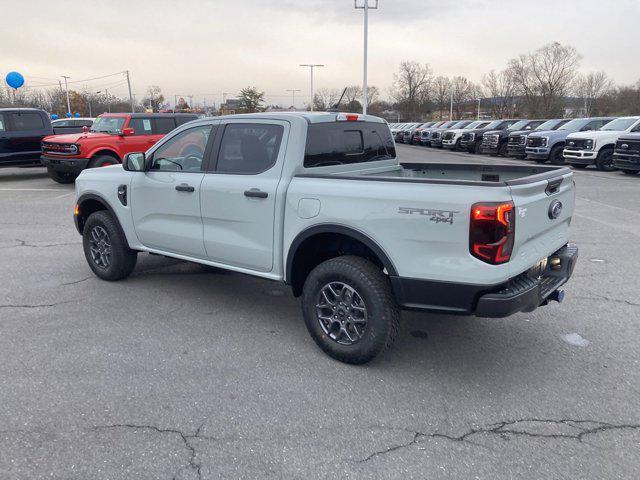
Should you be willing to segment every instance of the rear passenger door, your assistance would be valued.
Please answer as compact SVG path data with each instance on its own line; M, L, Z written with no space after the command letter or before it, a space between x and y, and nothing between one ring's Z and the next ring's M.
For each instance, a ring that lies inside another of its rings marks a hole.
M144 152L154 145L158 139L153 136L153 119L150 117L136 117L130 119L129 128L134 128L134 135L124 137L127 148L127 152Z
M269 272L273 269L274 222L276 214L277 192L283 166L290 124L281 120L243 120L223 121L213 149L215 159L211 171L205 175L201 188L201 207L205 248L207 256L211 261L255 271Z

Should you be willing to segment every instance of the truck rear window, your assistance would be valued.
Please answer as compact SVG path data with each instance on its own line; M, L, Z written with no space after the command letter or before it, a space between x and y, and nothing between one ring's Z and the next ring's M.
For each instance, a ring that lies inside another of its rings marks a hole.
M386 124L369 122L336 122L334 123L319 123L309 125L308 129L304 162L304 167L309 168L325 166L361 163L395 158L396 154L394 145L389 128Z

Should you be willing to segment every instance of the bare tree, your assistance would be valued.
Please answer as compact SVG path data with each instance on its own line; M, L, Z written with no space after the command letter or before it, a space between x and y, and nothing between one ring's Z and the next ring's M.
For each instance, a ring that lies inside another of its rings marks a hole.
M451 81L447 77L439 76L434 79L432 87L432 100L435 104L438 111L440 120L442 120L450 99Z
M493 70L483 77L482 84L485 90L484 93L490 100L491 118L505 118L513 115L513 107L515 103L515 99L517 88L515 80L513 76L509 70L501 71L497 73Z
M317 111L325 111L335 105L338 100L340 96L340 92L335 89L328 89L324 88L317 91L314 95L314 109Z
M433 74L429 65L411 61L405 61L400 64L398 73L394 75L394 82L392 90L392 95L399 105L400 108L414 118L418 118L420 111L428 100L433 81Z
M453 105L453 110L454 118L459 119L463 118L471 103L474 102L478 95L478 87L465 77L457 76L451 80L451 98Z
M564 100L571 92L577 72L581 57L574 47L562 45L557 42L546 45L531 53L522 55L510 61L508 70L515 80L519 90L519 94L524 97L527 113L533 117L551 117L561 115L564 110Z
M150 106L153 111L155 112L159 111L163 104L165 100L164 96L159 86L149 86L147 90L146 96L143 100L143 104L146 106Z
M586 73L579 76L575 84L576 94L583 99L584 103L585 117L593 116L594 112L599 111L599 104L603 98L613 90L614 86L613 82L604 71Z

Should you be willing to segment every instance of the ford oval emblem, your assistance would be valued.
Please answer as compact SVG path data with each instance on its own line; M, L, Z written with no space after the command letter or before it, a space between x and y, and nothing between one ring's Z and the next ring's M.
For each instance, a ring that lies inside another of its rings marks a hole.
M623 149L628 149L629 147L629 145L627 144L622 144L621 147Z
M554 200L550 205L548 212L549 218L551 219L555 219L559 217L562 211L563 206L561 202L557 200Z

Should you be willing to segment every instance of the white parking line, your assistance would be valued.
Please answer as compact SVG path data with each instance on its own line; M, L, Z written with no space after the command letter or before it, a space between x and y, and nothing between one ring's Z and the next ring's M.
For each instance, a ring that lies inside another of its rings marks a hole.
M64 189L60 188L59 189L51 188L0 188L0 191L53 191L57 192L64 191Z

